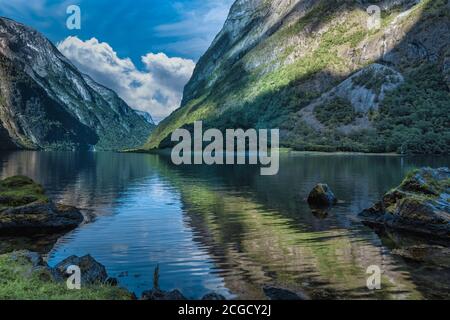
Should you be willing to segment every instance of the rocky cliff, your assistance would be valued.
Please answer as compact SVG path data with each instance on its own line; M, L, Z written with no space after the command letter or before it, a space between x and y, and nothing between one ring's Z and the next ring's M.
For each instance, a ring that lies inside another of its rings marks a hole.
M450 4L448 0L390 0L380 1L320 0L237 0L233 5L223 28L197 65L192 78L185 88L182 106L158 126L145 146L146 150L169 146L171 132L178 127L189 127L193 121L202 119L207 127L228 128L281 128L281 145L301 150L433 153L448 153L450 149L450 36ZM376 3L381 9L380 28L369 28L367 8Z
M145 142L153 127L143 116L139 115L112 91L96 83L87 76L79 72L55 47L50 41L36 31L12 20L0 17L0 149L59 149L66 150L81 149L114 150L135 147Z

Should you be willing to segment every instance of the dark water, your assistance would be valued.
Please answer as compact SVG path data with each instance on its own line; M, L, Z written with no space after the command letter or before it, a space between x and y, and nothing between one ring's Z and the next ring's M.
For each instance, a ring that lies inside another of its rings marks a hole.
M411 299L447 297L449 284L438 269L423 269L390 253L404 239L397 235L381 237L360 223L356 214L368 207L389 189L399 184L406 172L420 166L450 166L450 158L428 157L405 158L385 155L301 154L281 155L279 176L260 176L259 168L250 166L221 167L188 166L178 168L163 156L138 154L30 152L0 154L0 178L23 173L42 183L53 199L79 207L96 216L95 220L61 238L49 255L49 263L54 264L68 256L90 254L107 267L108 273L118 278L121 285L139 294L152 286L152 278L155 265L160 264L160 287L166 290L178 288L188 297L197 298L210 291L216 291L232 298L263 298L262 285L273 284L297 290L303 290L315 298L368 298ZM312 212L303 199L317 182L327 182L344 203L326 213ZM366 268L376 264L383 270L382 289L373 293L366 288ZM37 249L53 245L45 240L1 239L3 248L31 247Z

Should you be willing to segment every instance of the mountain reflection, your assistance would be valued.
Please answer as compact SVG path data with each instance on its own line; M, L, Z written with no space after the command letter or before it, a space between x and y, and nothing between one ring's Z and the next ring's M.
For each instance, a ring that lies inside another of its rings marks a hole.
M263 298L262 285L269 284L304 291L314 298L379 298L398 299L403 298L446 297L449 291L436 279L437 271L429 268L428 273L417 273L414 266L393 255L390 250L400 242L397 235L377 234L359 222L357 213L368 207L385 192L399 183L406 172L413 168L426 165L436 167L450 164L448 158L424 157L404 158L386 155L302 154L283 155L280 161L280 173L276 176L260 176L258 166L175 166L164 156L140 154L15 152L0 155L0 177L18 174L28 175L43 185L54 199L95 212L98 219L61 238L49 255L50 263L54 263L71 254L91 254L104 264L112 275L119 277L119 283L138 293L151 287L151 279L156 263L161 265L161 288L166 289L178 288L189 297L197 298L210 291L217 291L230 297L245 298ZM342 203L324 214L311 210L304 200L310 190L318 182L328 182ZM366 288L366 268L371 265L378 265L383 271L383 290L372 292ZM19 246L17 239L12 243L2 239L3 247ZM447 271L439 270L444 277Z

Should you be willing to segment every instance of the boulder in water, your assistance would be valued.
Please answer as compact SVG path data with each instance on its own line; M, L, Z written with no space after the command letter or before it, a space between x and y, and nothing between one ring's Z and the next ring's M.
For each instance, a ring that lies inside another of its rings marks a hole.
M307 200L310 205L313 206L329 206L333 205L337 203L337 199L330 187L326 184L321 183L316 185L310 193Z

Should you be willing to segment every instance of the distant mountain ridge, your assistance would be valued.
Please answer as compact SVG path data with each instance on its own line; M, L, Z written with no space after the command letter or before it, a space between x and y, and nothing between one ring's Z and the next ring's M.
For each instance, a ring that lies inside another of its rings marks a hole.
M182 105L155 129L144 149L164 148L171 145L170 134L178 127L191 128L194 121L203 120L205 127L225 128L281 128L281 145L299 150L420 153L450 153L450 36L450 4L448 0L386 0L380 1L318 0L237 0L233 5L223 28L198 63L191 79L185 88ZM374 3L381 8L381 29L369 30L367 26L368 15L366 9Z
M135 112L113 91L95 82L88 76L78 71L57 49L53 44L37 31L7 18L0 18L0 149L30 149L69 150L80 149L117 150L136 147L144 143L154 126L143 116Z

